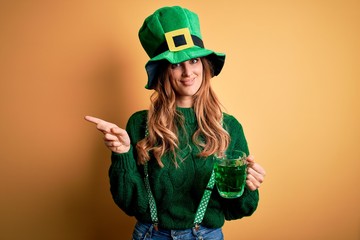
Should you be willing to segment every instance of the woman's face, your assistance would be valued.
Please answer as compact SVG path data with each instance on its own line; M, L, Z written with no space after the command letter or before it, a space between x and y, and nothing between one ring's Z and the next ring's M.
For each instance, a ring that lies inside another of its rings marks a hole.
M169 69L170 82L176 94L176 99L178 107L192 107L193 103L193 97L198 91L202 83L203 79L203 66L200 58L197 58L176 64L170 64Z

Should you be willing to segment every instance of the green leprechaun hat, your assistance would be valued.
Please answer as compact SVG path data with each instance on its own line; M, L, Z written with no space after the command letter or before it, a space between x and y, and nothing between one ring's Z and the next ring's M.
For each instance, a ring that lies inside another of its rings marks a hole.
M187 9L177 6L173 7L164 7L157 10L153 14L146 18L142 26L139 31L139 39L144 49L150 58L145 67L148 75L148 82L146 86L147 89L153 89L156 82L157 71L160 62L166 60L172 64L183 62L194 58L207 57L212 64L214 77L219 74L224 64L225 58L225 54L221 53L217 53L204 47L200 30L199 20L197 14Z

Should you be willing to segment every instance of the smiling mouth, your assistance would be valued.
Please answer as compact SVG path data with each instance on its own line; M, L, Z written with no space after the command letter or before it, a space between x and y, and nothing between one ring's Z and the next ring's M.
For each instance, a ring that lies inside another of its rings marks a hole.
M195 82L195 78L191 78L193 79L187 79L179 81L184 85L186 86L190 86Z

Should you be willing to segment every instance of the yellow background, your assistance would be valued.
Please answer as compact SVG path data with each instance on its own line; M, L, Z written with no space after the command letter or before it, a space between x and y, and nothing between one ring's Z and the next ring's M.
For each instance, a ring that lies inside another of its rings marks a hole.
M359 188L360 142L360 2L353 0L332 0L204 1L197 0L185 1L142 0L126 1L75 0L70 1L0 1L0 160L0 239L50 239L54 240L89 239L129 239L135 221L116 207L110 196L107 172L109 165L109 151L104 147L101 134L91 124L84 121L82 116L90 114L112 121L123 127L131 113L148 107L150 91L145 90L146 76L144 65L148 59L137 38L137 33L145 17L161 6L180 4L198 13L202 24L202 33L206 47L228 54L222 74L212 80L214 87L227 111L237 117L244 127L252 154L267 170L266 182L261 186L260 206L252 217L225 223L224 232L227 240L247 239L251 240L266 239L339 239L356 240L360 238L360 192Z

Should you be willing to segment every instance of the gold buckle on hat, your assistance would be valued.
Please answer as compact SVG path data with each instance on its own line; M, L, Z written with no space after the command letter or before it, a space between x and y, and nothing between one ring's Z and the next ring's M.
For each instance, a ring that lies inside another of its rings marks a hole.
M166 40L169 50L174 52L189 48L194 46L194 42L193 41L190 32L188 28L181 28L183 29L179 29L165 33L165 36ZM178 39L176 38L180 38L185 41L185 43L177 46L175 39Z

